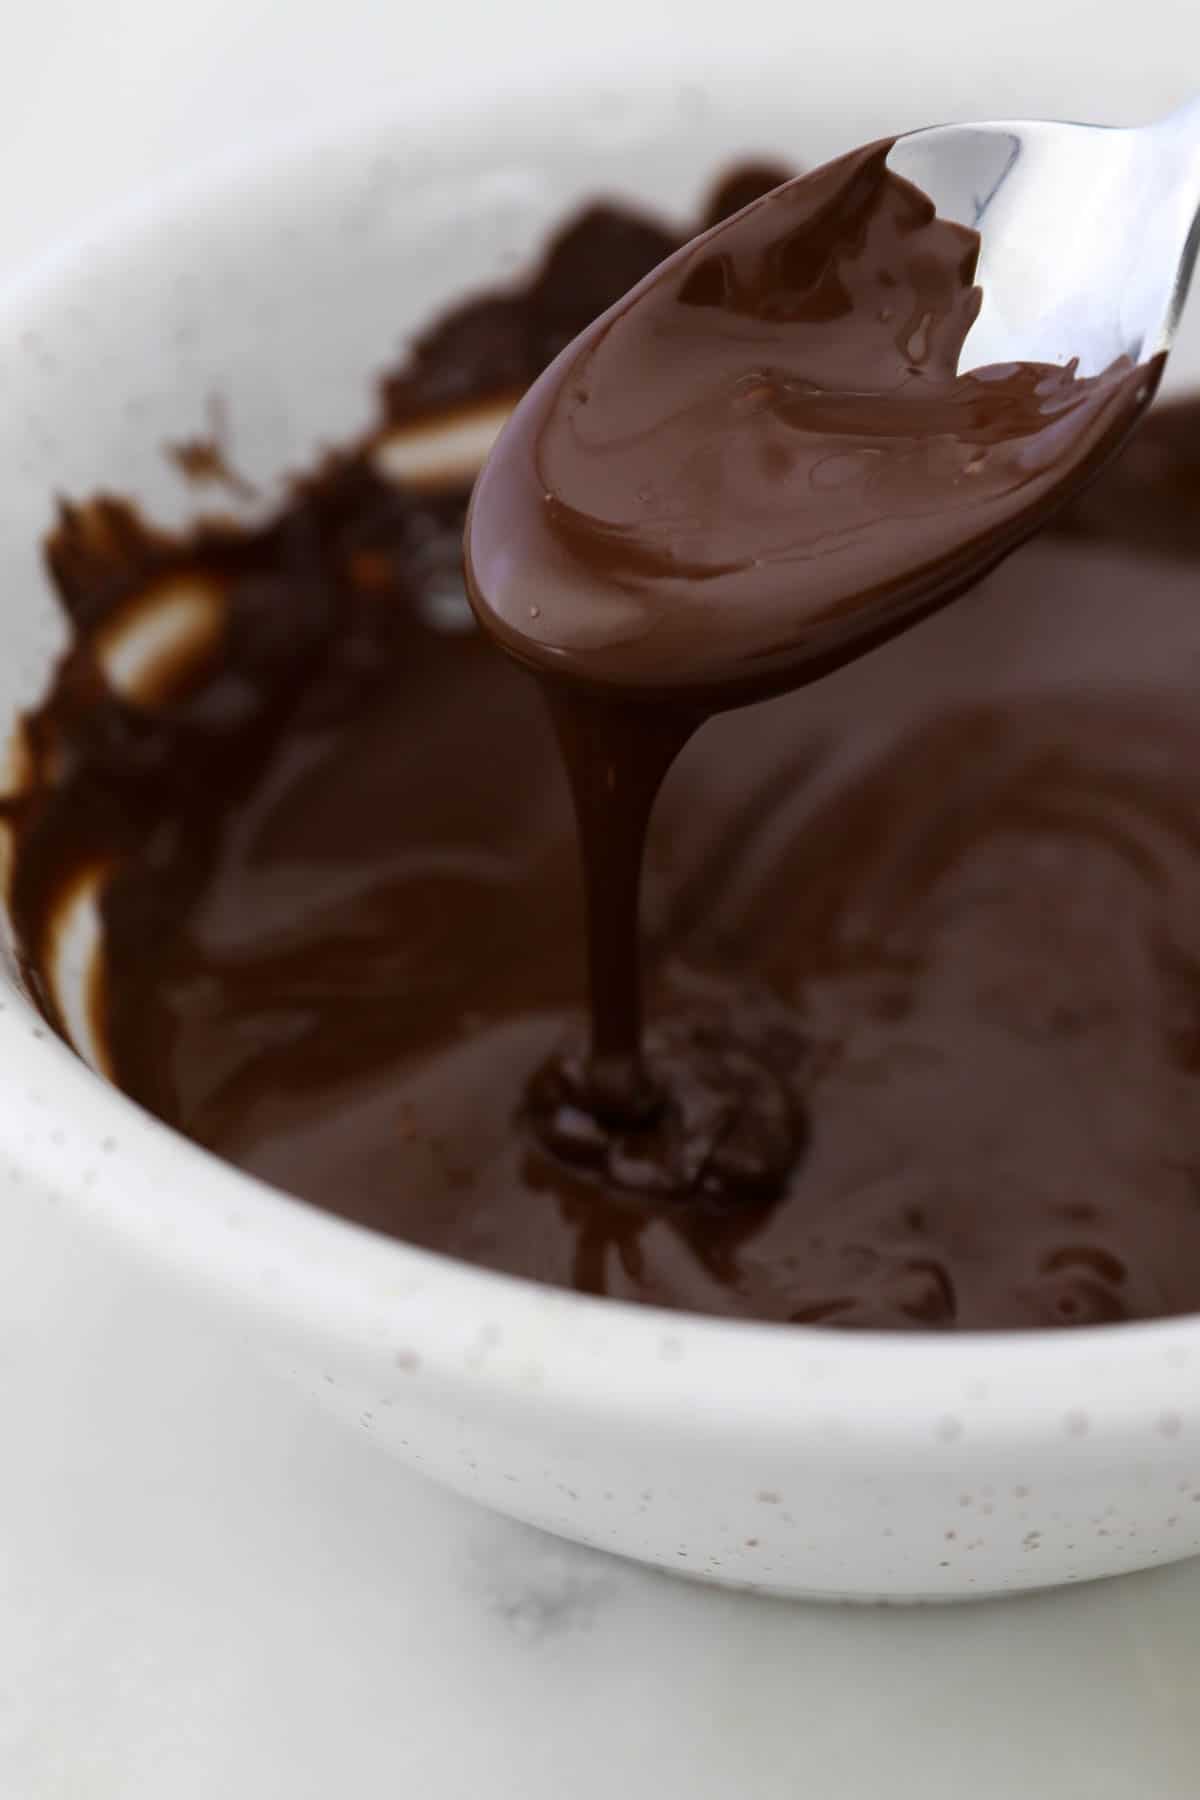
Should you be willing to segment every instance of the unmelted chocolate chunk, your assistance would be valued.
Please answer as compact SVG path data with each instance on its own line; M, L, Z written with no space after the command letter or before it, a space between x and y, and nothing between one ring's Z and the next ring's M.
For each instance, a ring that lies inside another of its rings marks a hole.
M50 568L72 624L72 646L27 730L33 781L9 810L18 831L12 899L25 960L54 1019L47 928L81 865L103 867L107 965L100 1021L119 1083L158 1116L242 1167L367 1226L491 1267L600 1294L726 1315L850 1327L932 1330L1068 1325L1175 1314L1200 1309L1200 724L1194 695L1200 660L1200 406L1162 408L1086 498L953 609L806 691L712 720L667 774L647 843L642 916L650 1063L700 1049L717 1061L720 1091L749 1096L739 1131L704 1101L706 1134L687 1195L635 1193L610 1181L586 1118L551 1154L524 1117L525 1082L584 1027L583 912L569 794L540 694L444 601L467 498L465 487L402 488L377 473L371 442L315 472L265 527L159 534L116 501L68 508L51 538ZM223 627L194 662L140 695L115 691L102 663L104 633L148 594L180 587L218 594ZM429 348L389 389L389 424L506 392L514 310L533 342L540 303L519 291L480 303L472 363ZM809 1137L782 1186L764 1197L755 1170L805 1118ZM569 337L585 325L604 271L580 279L580 315L555 327ZM743 1088L722 1060L730 1044L753 1065Z
M610 306L676 247L680 238L663 225L627 209L597 203L554 235L533 278L522 289L493 292L465 301L417 338L408 365L381 383L384 413L393 425L494 396L507 396L522 392L587 323Z
M756 1140L753 1187L782 1186L804 1132L755 1133L749 1122L766 1103L773 1076L732 1036L717 1062L678 1050L669 1067L644 1053L639 969L639 886L644 842L657 792L673 761L702 722L730 706L797 687L833 670L962 593L1094 475L1142 414L1162 369L1120 363L1090 380L1055 365L1017 364L958 371L982 296L973 283L979 234L937 217L931 200L888 170L885 140L767 193L675 254L580 334L517 405L476 485L466 532L468 592L484 630L543 682L575 801L586 886L591 1018L587 1051L565 1054L557 1081L539 1075L529 1111L557 1155L585 1117L610 1152L596 1162L609 1182L692 1196L698 1165L711 1188L725 1166L680 1095L726 1089L733 1138ZM719 212L746 190L735 178L716 197Z

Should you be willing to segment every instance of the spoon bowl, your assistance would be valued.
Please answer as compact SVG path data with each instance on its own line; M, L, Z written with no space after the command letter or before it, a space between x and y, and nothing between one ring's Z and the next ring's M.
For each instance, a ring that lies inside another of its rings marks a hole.
M678 249L570 343L517 403L476 484L465 537L468 590L480 623L502 648L544 677L626 700L668 699L698 718L817 680L960 596L1084 488L1124 441L1154 396L1194 263L1200 153L1192 153L1195 111L1137 132L1039 124L947 126L876 141L779 186Z

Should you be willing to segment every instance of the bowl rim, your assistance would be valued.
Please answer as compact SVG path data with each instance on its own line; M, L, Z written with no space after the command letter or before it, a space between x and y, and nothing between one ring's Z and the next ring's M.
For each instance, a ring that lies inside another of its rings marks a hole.
M1107 1432L1147 1429L1148 1412L1174 1434L1178 1415L1160 1409L1188 1404L1200 1360L1200 1314L1123 1324L1010 1332L862 1332L711 1316L583 1294L487 1269L394 1239L328 1212L239 1170L160 1122L90 1069L47 1025L15 984L0 1010L0 1066L19 1072L0 1114L0 1179L35 1180L50 1201L71 1200L81 1216L191 1279L324 1340L331 1356L348 1345L429 1377L481 1385L496 1404L555 1406L660 1424L689 1408L688 1430L758 1437L843 1431L845 1451L856 1441L911 1447L915 1422L930 1427L930 1444L951 1442L966 1411L993 1443L1058 1438L1083 1406ZM181 227L226 196L303 180L303 165L326 147L356 163L434 126L444 133L447 106L432 92L400 121L391 110L305 125L229 150L114 205L0 283L0 350L36 321L42 302L70 287L96 257L123 260L166 226ZM513 89L470 111L474 137L523 112L527 97ZM479 1355L481 1320L494 1353Z

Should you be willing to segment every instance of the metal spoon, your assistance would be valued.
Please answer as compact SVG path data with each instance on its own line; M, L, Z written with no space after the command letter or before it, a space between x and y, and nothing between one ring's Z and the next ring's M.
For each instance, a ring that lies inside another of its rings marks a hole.
M983 289L983 306L965 344L959 370L1020 360L1061 364L1077 358L1081 375L1099 374L1123 354L1138 364L1169 348L1185 301L1200 244L1200 98L1155 123L1136 129L1035 121L970 123L929 128L898 138L888 158L889 167L927 193L942 216L980 231L982 246L976 278Z

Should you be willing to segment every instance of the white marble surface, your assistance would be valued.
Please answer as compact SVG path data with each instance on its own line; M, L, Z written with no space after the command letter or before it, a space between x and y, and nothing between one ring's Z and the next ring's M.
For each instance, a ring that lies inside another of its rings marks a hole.
M538 1537L421 1484L321 1417L104 1244L12 1205L0 1228L0 1795L13 1800L375 1800L553 1800L714 1800L899 1796L908 1800L1193 1800L1200 1789L1200 1566L1020 1603L938 1612L823 1611L706 1592ZM42 1L38 8L3 0L5 35L0 98L0 276L109 200L228 139L346 105L353 90L402 105L467 40L474 50L463 82L507 80L549 55L591 56L560 0L511 7L447 0L421 17L391 0ZM1103 112L1128 93L1123 11L1063 2L1057 26L1085 30L1092 53L1049 85L1041 66L1020 72L1029 44L1003 42L1004 22L1041 15L1031 4L971 20L972 57L1028 107ZM685 20L693 42L715 28L716 5L609 1L607 39L629 55ZM748 2L739 13L769 16L780 53L803 53L805 9ZM1148 59L1139 94L1147 109L1178 96L1177 58ZM1140 42L1149 26L1198 38L1189 7L1162 2L1141 9ZM882 16L875 48L896 55L913 39L915 7Z
M1200 1565L1068 1593L981 1607L886 1611L803 1607L710 1591L575 1549L486 1514L406 1474L306 1405L114 1255L50 1219L9 1219L0 1294L0 1392L5 1444L0 1489L0 1791L16 1800L374 1800L526 1799L780 1800L809 1793L827 1800L1015 1800L1195 1800L1200 1749Z

